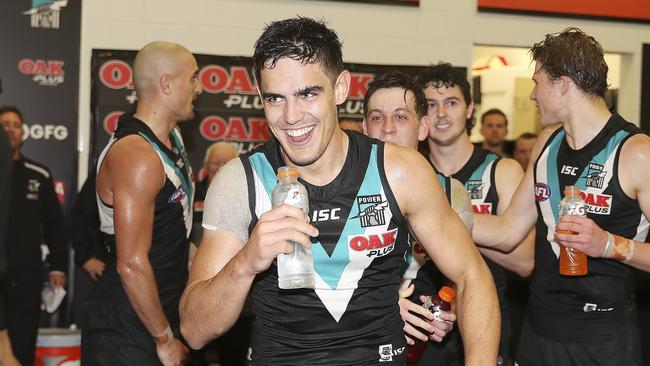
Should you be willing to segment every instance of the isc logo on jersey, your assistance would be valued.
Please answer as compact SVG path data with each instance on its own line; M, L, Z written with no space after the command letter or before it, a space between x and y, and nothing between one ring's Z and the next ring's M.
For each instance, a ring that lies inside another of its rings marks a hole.
M588 213L600 215L610 215L611 209L612 196L603 194L596 194L588 192L582 192L581 190L580 194L582 198L588 206L587 211Z
M393 251L395 247L397 233L397 229L395 229L384 233L348 236L349 247L356 252L364 252L367 257L372 258L381 257L386 255Z

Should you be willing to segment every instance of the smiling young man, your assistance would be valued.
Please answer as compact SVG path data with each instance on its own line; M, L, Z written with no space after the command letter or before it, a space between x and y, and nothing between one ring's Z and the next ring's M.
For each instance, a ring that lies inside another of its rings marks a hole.
M193 102L202 90L197 78L198 67L194 57L184 46L166 42L152 42L141 48L134 61L134 86L138 93L138 102L135 114L125 114L120 118L118 127L99 159L97 175L97 199L102 232L107 236L106 243L109 254L105 269L87 305L87 318L83 328L82 357L85 363L96 365L183 365L188 350L179 339L178 330L179 325L178 306L187 278L188 236L191 231L193 186L189 163L177 124L194 118Z
M405 364L405 343L398 303L398 289L408 247L406 218L444 274L459 284L459 316L462 330L467 336L468 365L483 364L487 360L495 363L499 321L495 291L486 268L461 222L449 206L435 175L423 158L415 151L369 139L359 134L343 132L338 125L337 106L346 100L351 76L343 67L340 41L335 32L321 23L308 18L294 18L271 23L257 41L253 58L255 75L274 140L222 167L211 185L204 206L204 236L190 273L189 283L181 303L181 330L191 346L197 348L226 331L236 321L248 293L252 293L255 320L250 357L251 364L318 365ZM313 249L316 283L315 289L283 290L278 289L275 257L293 250L288 240ZM292 165L298 169L309 194L311 223L300 209L284 205L271 209L269 194L276 184L275 171L281 165ZM376 220L361 220L361 213L372 215Z
M428 115L430 122L428 139L429 159L436 171L459 180L469 192L474 212L478 214L495 214L505 211L516 188L523 175L523 171L517 162L511 159L505 158L471 143L467 132L473 124L473 107L469 83L464 72L447 63L440 63L426 69L417 76L417 84L424 92L428 105ZM485 248L480 249L494 279L500 300L502 320L500 352L498 366L507 361L510 330L509 317L505 299L506 281L505 268L526 277L533 270L533 237L530 233L527 238L515 249L507 253ZM453 345L449 345L451 352L447 354L448 360L445 364L454 365L463 363L463 359L458 341L455 354L459 356L454 358ZM440 355L432 355L430 359L432 361Z
M477 242L507 251L523 236L531 225L536 224L536 266L530 290L530 297L516 361L522 366L553 365L640 365L639 329L633 292L631 267L650 271L650 250L644 240L648 232L650 208L650 186L646 183L650 172L650 139L635 126L608 110L604 97L607 87L607 67L600 44L592 37L573 27L560 33L550 34L530 50L536 64L533 78L535 85L531 97L538 109L544 129L537 140L525 177L513 197L509 208L499 217L475 217L474 234ZM588 275L579 277L565 277L558 273L559 244L582 251L589 256ZM565 216L558 219L558 203L567 184L577 186L588 206L587 216ZM566 229L576 234L561 234Z

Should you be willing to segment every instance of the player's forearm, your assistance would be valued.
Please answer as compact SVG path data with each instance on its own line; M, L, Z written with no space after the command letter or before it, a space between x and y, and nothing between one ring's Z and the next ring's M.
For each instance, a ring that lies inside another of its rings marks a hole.
M504 253L495 249L479 247L479 250L483 255L499 265L517 274L522 277L526 277L530 275L534 268L534 235L535 231L533 228L529 233L524 240L517 245L516 248L509 253Z
M181 327L181 333L190 346L195 349L199 349L211 340L223 334L231 328L237 320L243 307L255 276L254 273L246 271L244 266L240 265L241 255L235 255L218 274L210 279L194 283L186 289L181 299L180 309Z
M524 237L528 230L518 230L515 223L509 223L506 217L499 215L475 214L472 234L474 242L478 245L484 247L497 250L503 252L511 252Z
M128 298L136 313L152 336L158 335L164 333L169 323L163 311L160 301L154 274L150 264L147 260L140 261L136 260L124 260L118 259L117 268Z
M482 263L476 268L469 268L463 281L457 282L457 290L459 294L457 302L458 320L459 327L462 335L465 352L465 365L495 365L497 361L501 323L499 305L496 293L496 289L491 275L486 265Z

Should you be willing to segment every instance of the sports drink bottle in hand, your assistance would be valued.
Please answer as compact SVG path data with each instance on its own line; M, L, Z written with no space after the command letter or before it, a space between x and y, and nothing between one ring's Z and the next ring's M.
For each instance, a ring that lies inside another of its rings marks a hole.
M294 242L292 252L287 254L279 254L277 258L278 282L279 288L283 289L314 288L314 274L313 257L311 248L308 249L299 244ZM298 180L299 174L296 168L285 166L278 168L277 176L279 181L272 193L272 203L273 207L286 204L302 209L305 214L309 215L309 208L308 195L305 187Z
M433 313L434 319L441 322L446 321L440 318L442 313L447 313L451 311L451 306L456 296L455 289L445 286L443 286L438 292L437 296L433 296L424 302L423 306ZM422 341L418 339L414 339L415 344L407 346L407 361L410 363L417 363L421 358L423 353L426 348L426 342Z
M586 255L582 252L576 249L570 248L560 245L559 268L560 274L566 276L582 276L588 274L588 260ZM579 189L574 186L566 186L564 190L565 197L559 202L558 216L561 217L565 215L586 216L587 206L583 199L581 198ZM565 234L578 234L568 230L557 230L558 233Z

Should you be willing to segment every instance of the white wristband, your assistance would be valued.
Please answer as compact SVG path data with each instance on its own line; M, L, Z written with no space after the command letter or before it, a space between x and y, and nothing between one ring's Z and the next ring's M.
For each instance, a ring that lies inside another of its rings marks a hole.
M601 257L605 258L609 258L612 256L614 240L613 236L610 232L606 232L607 234L607 241L602 253L601 252Z

